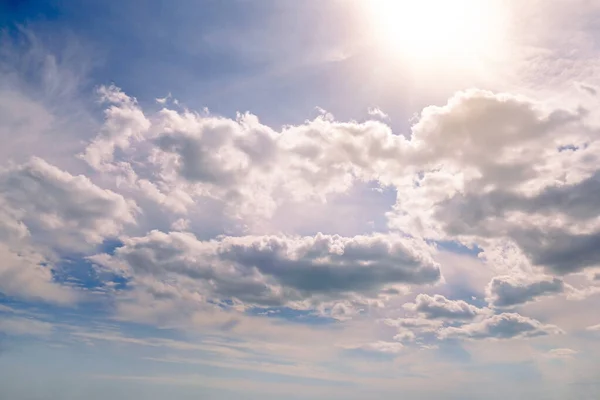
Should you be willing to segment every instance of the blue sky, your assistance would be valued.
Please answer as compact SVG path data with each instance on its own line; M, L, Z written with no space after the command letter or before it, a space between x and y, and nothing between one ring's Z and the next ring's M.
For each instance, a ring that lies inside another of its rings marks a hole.
M0 256L0 397L14 399L218 399L505 399L596 399L600 393L599 337L600 253L599 175L597 39L600 8L589 1L361 0L94 1L24 1L0 3Z

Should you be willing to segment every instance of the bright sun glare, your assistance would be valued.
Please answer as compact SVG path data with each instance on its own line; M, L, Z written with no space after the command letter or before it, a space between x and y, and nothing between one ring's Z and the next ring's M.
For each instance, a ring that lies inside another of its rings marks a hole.
M484 56L493 49L502 33L502 13L497 0L367 0L368 8L379 39L384 43L387 50L397 52L416 62L446 62L467 65Z

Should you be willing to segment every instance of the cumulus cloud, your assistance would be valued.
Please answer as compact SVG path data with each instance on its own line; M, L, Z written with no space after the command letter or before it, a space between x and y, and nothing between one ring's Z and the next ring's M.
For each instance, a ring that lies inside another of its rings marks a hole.
M31 236L31 241L71 249L79 249L102 242L104 238L119 235L124 225L135 223L136 206L119 194L96 186L84 175L74 176L38 158L32 158L28 163L8 168L0 171L0 197L1 213L11 217L1 223L4 231L19 232L20 237Z
M221 299L235 299L249 304L272 305L292 304L313 298L338 299L354 294L376 297L385 286L399 283L419 284L436 282L440 276L439 266L431 259L429 247L420 241L393 235L358 236L349 238L319 234L313 237L286 237L268 236L222 237L216 240L206 241L197 240L192 234L179 232L166 233L154 231L143 237L123 239L123 246L117 249L113 257L105 256L90 257L97 263L137 277L153 277L160 280L180 279L182 286L189 282L194 291Z
M486 251L491 251L499 242L508 241L515 244L530 265L544 267L551 274L567 274L593 266L600 260L595 242L600 234L600 217L596 203L598 187L597 168L599 142L588 119L589 111L582 109L553 109L529 99L516 96L478 91L467 91L454 96L444 107L427 107L412 129L411 150L407 153L412 165L421 168L414 182L399 185L397 189L403 193L390 217L392 226L415 232L434 239L459 240L465 243L476 243Z
M560 334L564 332L554 325L547 325L533 319L514 313L504 313L491 316L481 321L472 323L458 327L447 327L440 330L439 333L440 338L455 338L484 339L500 339L523 338L529 338L554 334Z
M450 300L441 295L430 296L425 294L419 294L414 303L408 303L404 305L404 308L410 311L418 313L424 317L430 319L471 320L487 311L470 304L462 300ZM406 321L401 321L398 323L406 323Z
M0 174L1 234L59 248L79 249L121 234L126 226L134 224L138 206L120 194L131 190L160 206L150 210L178 214L164 219L176 232L152 231L141 237L121 237L123 244L113 255L101 254L90 257L96 264L132 278L131 282L155 297L186 297L195 301L219 302L232 300L236 305L286 306L327 312L342 319L355 315L367 299L376 299L394 284L420 285L438 282L441 268L432 259L427 239L475 243L483 249L482 258L499 270L519 258L516 268L538 266L558 275L574 272L597 264L596 236L600 234L600 217L596 214L595 194L599 189L595 166L597 143L591 139L585 110L549 109L529 99L477 90L458 93L443 107L426 107L408 137L394 134L386 124L376 121L343 123L321 116L303 124L275 130L261 123L255 115L241 114L235 119L165 108L148 116L135 100L114 87L104 87L98 93L108 106L103 127L81 156L103 177L115 178L114 191L100 188L84 176L74 176L34 157L28 164L8 167ZM388 215L393 233L347 237L333 235L299 236L223 236L209 240L198 240L193 234L182 232L197 226L190 211L206 198L222 202L229 216L246 221L271 215L278 207L308 200L326 202L331 194L345 192L356 183L373 181L398 192L395 208ZM525 323L506 313L499 322L489 318L489 311L460 300L422 294L404 307L426 320L469 321L482 317L492 336L511 322L522 328ZM507 275L495 278L488 287L488 300L496 307L515 305L564 290L562 280L518 282ZM516 251L513 259L496 250L502 242ZM474 330L474 324L443 329Z
M595 213L598 181L594 176L597 144L586 122L587 112L583 110L549 109L527 98L476 90L457 93L445 106L424 108L408 139L394 133L382 122L344 123L323 117L277 131L261 123L255 115L241 114L235 119L166 108L146 118L136 101L114 88L104 88L101 92L113 105L107 112L105 128L90 145L84 157L93 165L101 163L124 174L147 198L184 214L197 198L210 197L224 202L228 214L246 220L269 216L287 201L326 200L328 195L344 192L359 181L378 181L380 185L392 185L400 194L394 212L389 214L391 226L411 234L436 239L469 240L488 250L493 246L492 240L509 240L515 243L531 264L544 266L552 273L569 273L594 265L600 259L593 245L600 230L600 217ZM126 152L115 159L116 148ZM137 178L141 175L152 176L153 180Z
M156 113L146 116L134 98L128 97L115 87L100 89L101 97L112 105L107 109L104 127L81 156L95 168L121 175L120 180L139 187L142 176L152 176L152 183L164 195L175 191L184 192L194 198L209 197L224 201L231 215L248 219L271 215L285 200L302 201L309 199L324 201L327 195L346 192L355 182L377 180L380 173L390 178L401 163L403 149L408 145L404 137L393 134L387 125L376 121L342 123L322 116L298 126L286 126L278 132L261 123L256 116L246 113L232 119L187 110L179 111L165 108ZM149 185L144 184L147 195L159 200L161 196L147 190Z
M536 280L520 279L515 276L499 276L492 279L486 288L487 300L490 304L496 307L508 307L526 303L535 300L540 297L561 293L565 290L565 284L560 278L544 278Z
M26 300L40 300L63 305L70 304L76 301L77 295L71 288L55 283L50 268L46 259L41 255L30 249L22 248L16 251L5 244L0 243L0 293L9 296L14 296Z
M123 151L128 149L132 141L141 140L143 135L150 127L150 123L138 106L136 99L128 96L115 86L101 86L98 91L99 98L102 102L110 105L105 111L105 122L96 138L87 146L81 157L93 167L97 169L111 169L111 164L115 150L118 149Z

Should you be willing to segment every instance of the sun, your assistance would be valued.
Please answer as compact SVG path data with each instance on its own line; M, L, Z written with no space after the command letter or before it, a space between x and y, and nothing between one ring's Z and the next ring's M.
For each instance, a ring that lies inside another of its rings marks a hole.
M400 54L418 63L429 62L461 63L467 65L488 54L497 46L502 32L503 15L501 7L501 0L365 0L377 38L385 47L387 51Z

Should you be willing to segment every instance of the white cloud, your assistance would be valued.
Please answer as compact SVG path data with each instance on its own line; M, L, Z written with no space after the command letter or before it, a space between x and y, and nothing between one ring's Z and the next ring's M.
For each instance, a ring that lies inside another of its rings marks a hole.
M555 348L557 349L552 349L547 352L547 356L551 358L562 359L568 359L572 358L580 352L567 348Z
M28 163L0 170L0 198L2 202L2 213L11 215L9 231L21 230L21 236L28 232L33 242L53 245L61 248L80 249L102 242L104 238L118 235L125 224L135 224L136 206L118 194L95 185L84 175L74 176L38 158L32 158Z
M457 327L446 327L439 331L440 338L459 338L482 339L500 339L523 338L528 338L553 334L559 334L563 333L560 329L552 325L546 325L536 320L514 313L504 313L491 316L481 321Z
M149 279L177 284L172 295L179 295L176 291L186 291L197 294L199 298L234 299L249 304L268 306L285 305L304 309L313 301L323 301L341 299L352 300L354 296L377 297L385 287L396 283L419 284L436 282L440 276L439 267L430 257L431 248L418 240L393 236L376 235L347 238L320 234L313 237L286 237L268 236L224 237L209 241L200 241L191 234L182 232L165 233L154 231L143 237L122 239L124 246L117 249L113 257L105 255L90 257L94 262L137 278L141 284ZM330 311L337 315L341 310L339 305L332 305Z
M86 108L89 97L87 92L84 97L80 94L81 85L85 82L92 63L93 56L87 47L72 35L57 32L38 34L25 25L20 25L13 30L5 29L0 32L0 142L0 158L20 163L33 155L63 164L69 163L71 155L81 150L82 140L87 140L87 132L93 132L95 122L91 114Z
M597 189L597 150L600 146L589 119L590 111L554 109L532 100L515 96L478 91L469 91L454 96L444 107L428 107L423 111L419 120L412 128L412 151L408 152L410 163L422 169L415 181L397 187L400 193L395 212L390 214L392 226L432 238L476 243L489 255L501 243L513 244L517 253L525 260L524 269L542 265L551 274L567 274L592 266L599 260L593 244L600 232L600 220L593 194Z
M42 256L27 248L22 248L18 251L16 251L5 244L0 243L0 293L5 295L18 297L27 300L40 300L63 305L72 304L77 300L77 294L73 289L61 285L54 282L50 268L46 259Z
M416 298L415 303L408 303L404 305L404 309L421 314L424 318L433 319L467 320L471 320L478 316L487 312L487 310L476 307L462 300L450 300L441 295L430 296L425 294L419 294Z
M32 319L20 317L4 317L0 319L0 331L12 335L19 336L24 335L45 336L51 334L54 329L53 325L49 323Z
M101 101L110 104L110 107L105 110L105 122L98 135L86 148L84 153L80 156L93 167L97 169L105 169L110 168L110 164L113 160L113 155L116 149L124 151L129 148L131 141L142 139L142 135L150 128L150 124L137 104L136 100L126 95L118 88L114 86L104 87L99 88L98 93Z
M589 331L600 331L600 324L596 324L598 325L593 325L586 328Z
M252 114L240 114L235 120L187 110L181 112L165 108L156 113L146 116L134 98L127 97L117 87L101 88L102 97L113 104L106 112L106 121L98 136L89 145L82 157L96 168L122 176L120 180L145 192L147 196L165 204L164 198L177 191L195 198L210 197L224 201L231 215L252 219L271 215L285 200L302 201L310 199L325 200L327 195L346 192L355 182L378 179L378 170L388 176L394 172L389 163L397 163L406 142L404 138L393 134L388 126L377 121L342 123L321 116L302 125L285 127L278 132L263 124ZM153 176L151 182L141 180L138 176Z
M404 346L400 343L396 342L389 342L379 341L364 345L363 348L374 351L385 353L389 353L394 354L399 353L403 350Z
M368 114L371 116L379 118L384 120L388 120L389 118L388 114L387 114L380 109L376 107L374 107L368 109Z
M33 39L31 51L18 58L3 42L0 51L0 153L6 161L0 168L0 293L14 300L72 305L87 291L100 296L112 320L145 323L171 329L187 329L185 337L205 336L206 342L187 342L102 332L72 332L71 336L90 344L97 341L146 346L147 352L207 352L215 356L208 367L231 368L323 379L330 371L338 343L359 343L346 347L403 356L356 361L344 357L342 369L355 372L361 385L373 375L401 386L436 382L436 391L471 386L475 380L488 390L489 368L478 368L480 361L508 362L547 359L586 359L593 375L593 353L577 353L592 341L594 334L564 335L557 325L578 333L591 323L598 286L591 277L600 263L600 185L597 94L593 35L583 35L572 14L587 13L582 0L555 19L572 23L543 39L560 41L559 52L538 50L540 59L558 57L548 69L557 72L556 80L566 80L578 99L561 92L540 101L511 94L472 90L458 93L441 106L426 106L409 132L392 132L386 115L379 107L367 110L374 122L343 122L321 109L319 117L294 126L270 127L248 112L231 119L180 107L170 94L149 107L113 86L100 88L97 93L105 110L103 124L87 123L86 100L77 98L80 76L63 53L51 56ZM103 269L130 278L95 289L78 289L54 278L64 259L106 250L87 258L98 264L98 280L108 276ZM26 318L1 305L0 331L13 335L50 335L53 325ZM193 376L162 380L226 388L231 383L210 373L199 381ZM562 363L547 362L535 372L545 374ZM323 316L329 324L302 324L299 315L310 321ZM181 362L183 358L160 355L153 362ZM362 194L376 186L381 204ZM122 247L96 250L107 238ZM470 364L464 369L455 362L463 351ZM250 386L268 392L271 386L249 380ZM298 57L297 46L285 46L285 52ZM321 359L327 367L297 360ZM405 96L396 88L388 86L390 96ZM442 339L437 352L422 349L436 347L435 338ZM545 72L534 60L531 72ZM541 10L556 12L557 1ZM520 314L503 312L505 307L516 307ZM457 241L478 247L470 249L456 246ZM410 114L400 102L395 112ZM585 296L582 304L564 301ZM193 365L205 357L183 359ZM409 93L411 107L421 102ZM496 386L508 386L502 376ZM471 339L461 343L447 339Z

